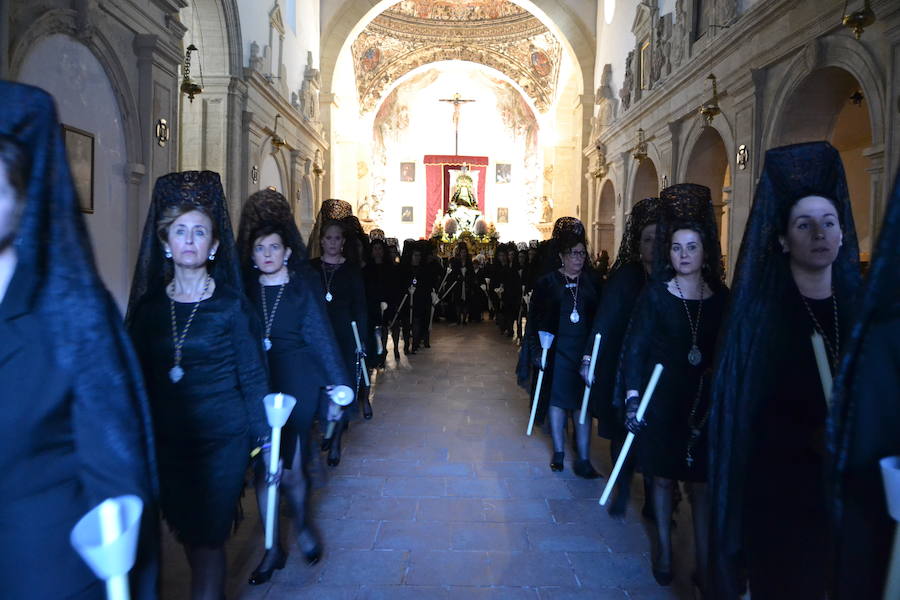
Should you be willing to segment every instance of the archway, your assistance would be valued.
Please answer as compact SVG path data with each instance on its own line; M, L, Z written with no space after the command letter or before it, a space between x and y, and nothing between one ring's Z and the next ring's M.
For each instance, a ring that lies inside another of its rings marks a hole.
M192 100L184 94L180 94L178 141L178 165L180 170L210 170L220 173L227 196L231 199L234 194L228 193L231 188L240 189L236 184L239 179L239 154L240 118L233 118L239 109L233 94L228 93L234 78L240 78L242 68L240 30L235 0L187 0L188 5L180 11L179 18L187 30L183 38L182 53L192 44L198 49L191 53L191 78L202 85L203 91ZM232 202L232 209L236 209L237 202Z
M267 152L262 160L259 179L259 185L260 189L273 189L283 194L287 194L281 167L273 154Z
M129 241L135 233L129 226L132 215L129 211L127 169L129 158L124 131L125 125L117 94L105 68L91 50L75 38L60 33L39 38L23 56L16 75L18 81L43 88L54 97L61 123L72 130L66 135L67 143L76 143L85 151L71 168L93 247L95 260L102 279L113 295L121 309L127 304L133 259L124 249L129 248Z
M616 249L615 244L615 191L614 186L611 180L607 179L602 186L599 198L597 213L597 238L595 252L607 251L611 258L615 253Z
M728 264L727 255L729 246L730 220L731 173L728 156L724 142L718 131L711 127L705 127L696 141L688 156L685 172L685 181L707 186L711 192L711 196L717 219L724 264Z
M632 200L629 206L633 206L642 199L650 197L657 197L659 194L659 179L656 167L651 159L646 158L639 161L634 177L632 188Z
M552 132L543 139L536 166L527 170L530 176L536 176L538 192L527 195L525 203L539 205L542 195L554 199L554 213L577 215L587 188L582 177L584 160L579 151L590 115L590 105L577 101L592 85L595 44L586 33L586 24L561 0L514 0L493 3L471 2L480 9L492 10L502 4L511 4L531 18L538 27L516 23L515 32L544 28L548 37L556 40L559 56L549 63L539 62L554 54L530 53L513 61L522 71L511 74L503 68L510 58L467 35L467 43L456 47L406 47L416 39L405 31L401 37L404 52L390 55L396 45L376 43L398 16L389 14L398 6L397 0L363 3L344 0L323 7L323 43L321 63L324 90L334 101L323 104L323 119L329 132L327 195L354 201L380 194L386 188L377 179L372 163L375 150L358 143L358 132L370 124L369 116L391 92L392 84L409 74L446 60L464 61L491 67L517 85L529 104L538 104L540 124L552 123ZM542 73L545 68L558 68L559 72L553 93L533 84L534 72ZM514 206L495 205L485 211L489 221L498 221L498 230L507 213L513 230ZM421 236L419 219L434 218L419 211L407 211L402 214L413 216L418 233L407 232L413 237ZM508 162L504 157L490 156L490 182L495 182L495 164ZM420 160L434 151L415 152L403 161ZM416 22L416 15L399 15L405 26ZM460 154L486 155L482 150L468 152L460 148ZM392 164L389 172L395 177L399 170ZM397 211L384 211L385 218L390 218ZM372 96L373 85L381 96Z
M827 140L839 151L844 164L863 263L868 261L876 228L874 206L877 201L869 173L870 163L867 153L873 144L873 134L868 101L857 78L851 72L839 67L826 67L811 72L794 90L777 119L775 145Z

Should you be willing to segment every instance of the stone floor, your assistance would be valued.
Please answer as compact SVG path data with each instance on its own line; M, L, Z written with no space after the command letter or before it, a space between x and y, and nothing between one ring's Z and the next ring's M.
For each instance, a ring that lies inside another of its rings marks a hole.
M515 383L516 345L500 335L491 322L460 327L435 324L432 347L395 363L390 357L387 369L377 374L373 396L374 420L354 423L346 437L342 463L331 469L317 456L311 469L315 485L313 512L326 544L326 553L319 565L308 567L293 544L287 566L263 586L246 586L247 577L261 556L262 535L255 504L248 487L243 503L247 517L228 545L230 569L228 598L279 600L291 598L362 599L635 599L692 598L688 581L692 562L689 507L682 503L675 531L677 580L669 589L657 586L650 572L648 532L638 513L643 494L637 482L627 518L611 519L597 502L606 480L583 481L571 473L571 449L567 454L565 471L556 474L549 470L550 440L537 426L533 437L527 437L528 397ZM170 538L164 544L164 599L187 599L189 575L182 552ZM593 464L606 475L611 471L606 441L594 438Z

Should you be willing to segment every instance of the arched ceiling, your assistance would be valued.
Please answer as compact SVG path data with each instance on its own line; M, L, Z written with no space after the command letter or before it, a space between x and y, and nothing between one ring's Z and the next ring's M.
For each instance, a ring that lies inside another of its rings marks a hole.
M544 24L523 8L506 0L404 0L391 6L370 22L353 43L351 48L361 111L366 112L376 108L386 88L401 77L421 65L444 60L463 60L479 63L496 69L514 80L532 99L539 111L544 112L550 108L557 88L562 50L560 42Z

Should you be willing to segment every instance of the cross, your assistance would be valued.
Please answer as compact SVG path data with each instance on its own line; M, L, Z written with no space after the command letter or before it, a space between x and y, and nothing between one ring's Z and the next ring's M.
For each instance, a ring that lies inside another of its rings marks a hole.
M458 138L460 114L460 105L465 103L474 102L474 99L462 99L460 93L455 93L451 99L440 99L439 101L452 103L454 107L453 121L455 129L455 155L459 155L458 148Z

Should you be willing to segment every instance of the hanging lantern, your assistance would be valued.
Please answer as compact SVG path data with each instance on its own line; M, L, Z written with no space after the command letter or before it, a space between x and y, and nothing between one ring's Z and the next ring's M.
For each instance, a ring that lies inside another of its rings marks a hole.
M643 129L639 127L637 134L637 142L632 155L636 160L641 161L647 158L648 155L647 150L647 144L645 140L645 134Z
M186 49L184 66L183 67L183 79L180 88L181 92L187 95L191 103L193 102L195 96L201 94L203 90L201 85L192 80L190 76L190 62L191 52L195 52L199 50L194 44L190 44Z
M858 41L867 26L868 27L875 23L876 17L870 5L870 0L865 0L864 7L862 10L856 11L849 14L843 14L841 22L843 26L852 29Z
M711 124L715 116L721 113L718 101L717 82L716 78L714 74L711 74L706 78L711 81L712 87L712 98L700 106L699 111L700 115L704 117L707 123Z

